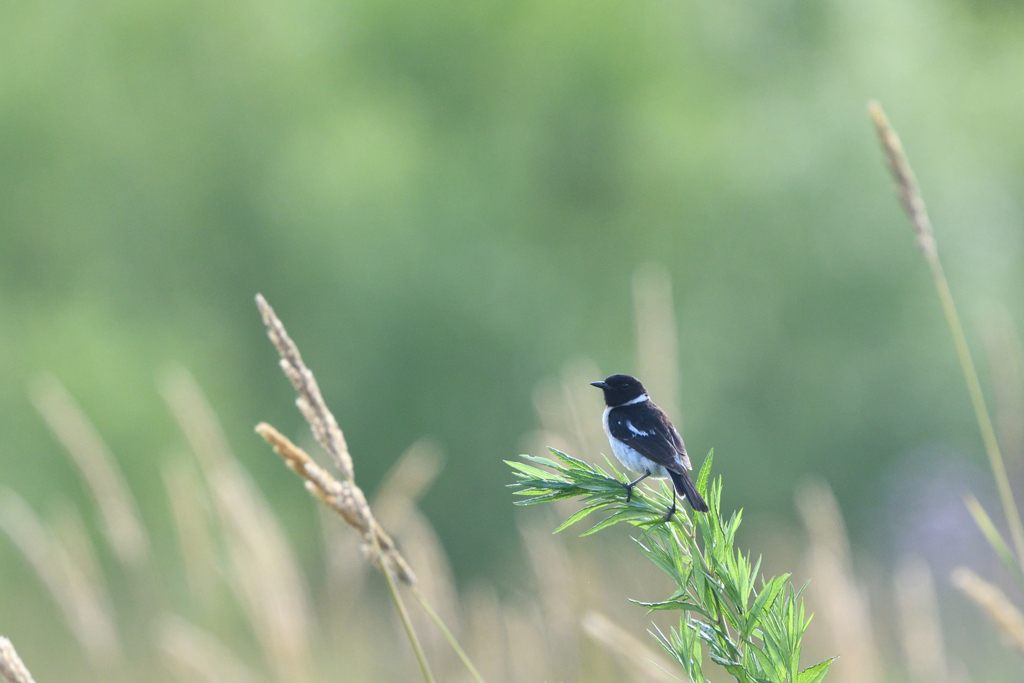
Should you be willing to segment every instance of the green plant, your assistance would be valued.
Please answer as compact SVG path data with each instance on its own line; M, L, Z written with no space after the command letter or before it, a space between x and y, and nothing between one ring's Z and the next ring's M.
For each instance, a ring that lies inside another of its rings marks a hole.
M710 512L691 517L680 508L668 523L663 519L669 493L637 489L627 504L622 485L629 480L609 462L610 473L554 449L549 449L560 462L541 457L520 456L531 464L506 460L520 481L510 485L523 499L516 504L527 505L579 497L585 505L557 528L555 534L593 514L610 512L582 535L586 536L623 522L644 530L635 541L644 554L675 581L676 591L664 601L652 603L632 601L651 610L672 610L682 612L678 628L670 628L667 634L656 628L654 634L665 650L682 666L692 681L705 683L701 663L702 641L712 659L742 683L816 683L826 677L832 658L800 671L799 664L802 637L811 619L804 614L802 591L791 584L788 573L766 580L757 588L760 559L755 563L735 548L735 534L741 522L742 511L733 512L727 520L721 515L721 477L709 482L713 452L708 455L698 477L697 489L709 504Z

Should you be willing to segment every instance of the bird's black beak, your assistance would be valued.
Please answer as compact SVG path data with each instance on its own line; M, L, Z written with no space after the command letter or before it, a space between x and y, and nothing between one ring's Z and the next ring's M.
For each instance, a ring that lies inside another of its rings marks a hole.
M608 388L607 382L601 381L590 382L591 385L602 389L603 390Z

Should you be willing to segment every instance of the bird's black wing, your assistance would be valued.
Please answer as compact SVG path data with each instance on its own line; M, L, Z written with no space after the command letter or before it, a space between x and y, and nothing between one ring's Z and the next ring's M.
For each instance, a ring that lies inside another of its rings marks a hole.
M682 438L664 412L652 402L648 401L643 403L613 408L608 415L609 430L612 436L654 462L674 471L684 471L692 468Z

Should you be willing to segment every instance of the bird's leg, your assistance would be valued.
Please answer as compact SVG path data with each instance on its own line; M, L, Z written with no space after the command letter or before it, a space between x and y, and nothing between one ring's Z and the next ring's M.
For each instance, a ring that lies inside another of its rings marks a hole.
M677 501L676 492L673 485L673 499L672 504L665 516L664 520L666 523L670 521L673 515L676 510L676 499Z
M650 471L647 472L635 480L629 483L624 485L627 491L626 501L627 505L630 502L632 493L634 487L646 478L650 476Z

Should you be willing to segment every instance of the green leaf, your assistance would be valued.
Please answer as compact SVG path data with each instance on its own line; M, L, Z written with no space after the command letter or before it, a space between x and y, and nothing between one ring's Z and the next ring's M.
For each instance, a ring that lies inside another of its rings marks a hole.
M751 586L755 584L757 576L759 572L762 561L762 556L759 556L757 561L754 566L750 574L750 578Z
M554 448L550 448L548 450L574 470L593 471L591 467L586 463Z
M710 475L712 462L713 462L713 449L711 449L708 454L701 468L696 485L698 491L703 497L707 498L707 486Z
M535 456L531 456L526 454L521 454L519 457L534 463L551 468L552 469L558 470L562 469L557 463L547 458Z
M733 675L738 677L738 674L742 674L742 663L733 660L726 656L723 656L709 651L710 658L716 663L726 668Z
M820 683L828 672L830 666L835 657L823 661L813 666L806 669L799 673L796 683Z
M552 478L558 476L551 473L526 464L515 461L506 460L505 462L511 467L516 470L531 477L541 480L552 480Z
M549 502L562 499L575 497L578 492L571 490L569 491L564 491L551 493L540 495L516 492L520 495L533 495L533 497L525 500L514 501L515 505L523 506Z
M676 578L675 565L669 553L659 545L653 543L649 546L644 545L640 539L633 538L634 541L642 550L663 572L671 577Z
M790 574L783 574L770 580L767 584L765 584L748 612L745 631L745 634L749 636L758 625L762 610L772 607L779 594L785 587Z
M646 516L644 512L638 510L629 509L622 510L611 515L581 534L581 538L591 535L616 524L623 521L640 516Z
M693 626L695 620L687 617L686 624L681 620L679 633L680 639L680 644L685 650L687 657L685 669L692 680L701 683L705 681L701 667L702 661L700 640L698 636L698 629Z
M596 502L581 509L572 515L559 526L553 533L558 533L571 526L602 507L606 506L606 503L602 502Z
M672 610L693 612L701 615L709 619L712 617L700 605L684 599L672 599L660 602L646 602L630 599L630 602L646 608L652 611L667 610Z
M612 479L620 481L623 483L627 483L631 480L617 469L607 455L602 453L602 457L608 466L610 471L614 474L614 477L608 475L598 465L597 470Z

